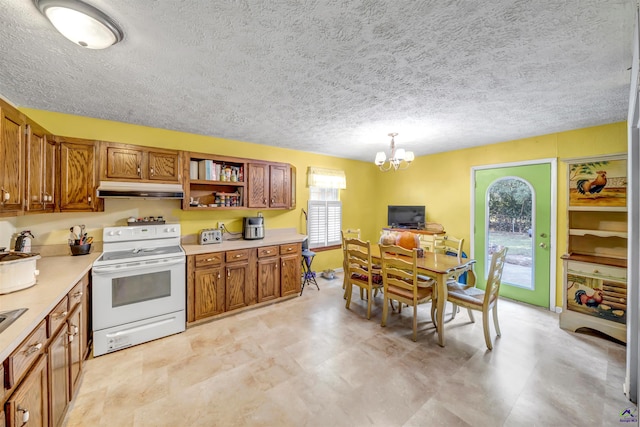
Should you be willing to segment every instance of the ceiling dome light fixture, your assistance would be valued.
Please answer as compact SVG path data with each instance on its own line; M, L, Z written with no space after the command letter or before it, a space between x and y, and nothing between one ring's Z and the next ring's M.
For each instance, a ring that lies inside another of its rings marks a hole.
M123 32L112 19L102 12L90 5L78 0L33 0L36 6L62 35L76 44L91 49L103 49L117 43L123 39Z
M406 151L403 149L397 149L396 151L394 137L398 135L398 133L391 133L387 135L391 137L391 155L386 166L385 167L386 156L384 152L377 152L375 159L375 164L384 172L391 170L407 169L412 161L414 160L414 153L410 151Z

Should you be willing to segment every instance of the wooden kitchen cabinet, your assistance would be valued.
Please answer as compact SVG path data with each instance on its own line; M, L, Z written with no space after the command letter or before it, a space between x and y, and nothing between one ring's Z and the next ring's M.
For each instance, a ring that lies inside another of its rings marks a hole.
M54 334L50 340L47 352L48 368L48 391L50 399L49 406L49 415L52 426L56 427L61 425L68 407L69 401L69 356L68 335L66 325L62 326Z
M280 271L281 293L282 297L295 294L300 293L301 289L301 243L294 243L292 244L280 245Z
M103 200L96 197L97 179L96 165L97 153L96 141L63 137L55 137L60 146L60 199L59 210L65 212L83 212L104 211Z
M258 295L257 302L262 302L271 300L280 297L280 271L279 266L280 262L278 246L269 246L267 247L258 248Z
M25 211L31 213L53 212L55 208L56 175L57 147L52 135L48 134L45 130L35 123L27 119L26 145L26 169L25 173L26 179L26 199Z
M191 259L195 259L195 271L193 272L192 285L192 290L187 293L193 295L192 310L188 310L188 321L200 320L221 313L225 312L225 274L223 264L224 253L207 254L197 255Z
M226 298L225 307L226 311L237 309L248 305L251 303L249 294L250 288L255 281L251 279L249 265L250 249L240 249L242 250L227 251L225 255L226 262L225 267L226 276L225 279L225 294Z
M38 427L46 427L49 425L48 418L48 386L47 363L45 355L40 355L33 367L28 374L16 389L5 405L5 409L7 413L7 423L8 427L17 427L21 426Z
M83 326L84 308L82 304L78 304L72 311L67 321L67 336L69 343L68 351L69 357L69 388L68 399L72 402L80 383L79 381L82 370L82 366L84 358L84 349L82 344Z
M178 151L147 147L106 142L101 142L101 156L100 179L106 180L150 181L157 182L170 182L174 183L180 181L180 161Z
M277 208L286 209L291 207L292 190L291 181L291 166L287 164L263 163L256 162L247 164L248 174L248 207L253 208Z
M0 216L5 216L9 215L14 216L22 213L24 205L24 144L25 128L26 124L25 117L14 108L8 104L0 100Z

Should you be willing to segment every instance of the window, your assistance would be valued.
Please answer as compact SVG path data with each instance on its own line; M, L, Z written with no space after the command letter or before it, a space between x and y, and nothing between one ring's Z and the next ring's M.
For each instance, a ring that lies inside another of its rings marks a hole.
M309 173L309 187L310 193L308 205L307 230L310 248L319 248L337 245L341 245L341 203L339 199L339 190L346 187L345 183L344 172L317 168L310 168Z

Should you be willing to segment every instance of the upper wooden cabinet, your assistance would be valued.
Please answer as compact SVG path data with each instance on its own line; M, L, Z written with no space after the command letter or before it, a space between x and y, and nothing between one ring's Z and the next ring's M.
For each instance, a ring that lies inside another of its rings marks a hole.
M0 216L17 215L23 213L24 201L24 144L25 128L26 122L25 117L14 108L0 100Z
M286 209L292 207L291 166L287 164L275 163L259 163L248 163L247 167L248 171L248 207L253 208L277 208Z
M51 135L35 123L27 119L26 134L26 168L25 172L26 180L26 204L25 208L26 212L32 213L53 212L55 208L56 197L55 196L56 186L57 154L56 143Z
M60 211L83 211L87 212L104 210L103 200L96 197L97 175L95 168L97 155L96 141L63 137L55 137L60 146L60 200L59 207Z
M101 151L100 180L107 180L151 181L158 182L180 182L180 163L178 151L106 142L101 142Z

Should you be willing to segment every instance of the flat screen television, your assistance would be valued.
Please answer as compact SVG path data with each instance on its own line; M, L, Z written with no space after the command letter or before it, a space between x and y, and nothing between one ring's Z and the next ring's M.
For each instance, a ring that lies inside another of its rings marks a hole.
M414 228L419 229L424 228L426 220L425 213L425 206L412 206L390 205L388 207L388 226L395 228Z

